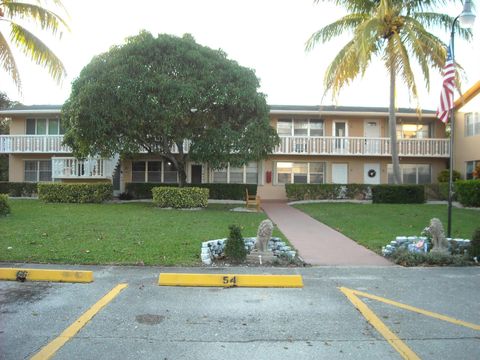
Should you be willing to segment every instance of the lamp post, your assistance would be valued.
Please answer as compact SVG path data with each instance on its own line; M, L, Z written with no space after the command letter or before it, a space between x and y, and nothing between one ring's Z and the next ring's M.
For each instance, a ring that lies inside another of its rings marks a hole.
M452 211L453 189L453 167L454 163L453 159L454 149L454 131L455 109L454 104L452 104L450 119L450 153L449 176L448 208L448 225L447 236L451 238L452 222ZM452 24L450 44L451 44L451 55L453 64L455 64L455 55L454 44L455 28L457 21L459 22L461 27L466 28L471 28L475 21L475 15L472 10L472 0L466 0L463 9L462 13L455 18Z

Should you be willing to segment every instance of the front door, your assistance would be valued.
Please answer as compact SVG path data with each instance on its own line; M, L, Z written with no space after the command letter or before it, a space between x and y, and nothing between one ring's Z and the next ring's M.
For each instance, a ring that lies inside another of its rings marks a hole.
M194 184L201 184L202 182L202 165L193 165L192 163L191 168L191 183Z
M364 184L380 184L380 164L378 163L368 163L364 164Z
M341 163L343 164L332 164L332 183L337 184L347 184L348 182L348 164L347 164Z
M379 154L381 148L380 131L379 120L365 120L364 124L365 144L365 154Z
M347 146L347 142L346 138L348 137L348 131L347 122L343 121L334 121L333 124L333 135L338 138L334 140L335 144L334 147L336 152L344 152Z

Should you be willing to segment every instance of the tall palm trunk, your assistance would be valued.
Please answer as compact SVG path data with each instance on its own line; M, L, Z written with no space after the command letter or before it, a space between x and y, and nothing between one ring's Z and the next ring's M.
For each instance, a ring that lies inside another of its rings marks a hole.
M396 72L396 68L393 60L390 69L390 94L389 117L389 130L391 150L393 173L393 179L395 184L401 184L402 180L400 174L400 169L398 153L397 140L396 122L395 105L395 94Z

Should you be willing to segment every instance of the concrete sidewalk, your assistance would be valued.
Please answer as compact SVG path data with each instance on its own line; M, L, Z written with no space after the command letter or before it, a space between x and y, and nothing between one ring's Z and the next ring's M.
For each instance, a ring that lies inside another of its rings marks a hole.
M302 212L288 205L284 202L267 202L262 202L262 207L265 212L299 252L304 261L312 265L342 265L361 266L366 265L389 266L394 265L384 258L358 244L349 238L316 220Z

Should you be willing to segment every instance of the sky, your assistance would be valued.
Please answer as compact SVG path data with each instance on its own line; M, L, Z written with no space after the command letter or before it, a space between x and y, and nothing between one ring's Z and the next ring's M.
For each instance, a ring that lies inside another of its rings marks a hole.
M19 101L25 104L61 104L70 96L71 83L95 55L105 52L113 45L123 44L126 37L135 35L144 29L154 34L165 33L181 36L186 33L191 33L198 43L216 49L221 49L241 65L254 69L261 82L260 91L267 94L267 103L279 105L318 105L371 106L388 107L389 86L388 75L379 61L374 61L365 75L343 89L335 103L329 94L324 97L323 75L328 65L348 39L346 35L326 44L318 44L313 51L305 52L305 43L312 33L344 15L343 10L327 2L315 3L310 0L137 0L62 0L67 13L66 19L72 31L64 33L61 40L55 39L27 24L62 60L69 74L60 85L51 79L45 69L36 65L15 50L15 54L22 78L23 89L21 95L4 72L0 71L0 91L6 92L10 99ZM462 86L463 92L480 79L480 43L478 39L480 26L478 18L474 28L474 39L469 43L456 37L455 48L456 59L463 67L467 77ZM421 108L436 109L441 88L441 75L432 72L429 91L424 88L422 75L417 72ZM403 84L399 83L397 89L397 107L416 107L415 103L404 89ZM462 12L462 4L456 3L437 10L455 16ZM448 34L437 31L437 35L447 43ZM0 23L0 30L6 35L6 29Z

